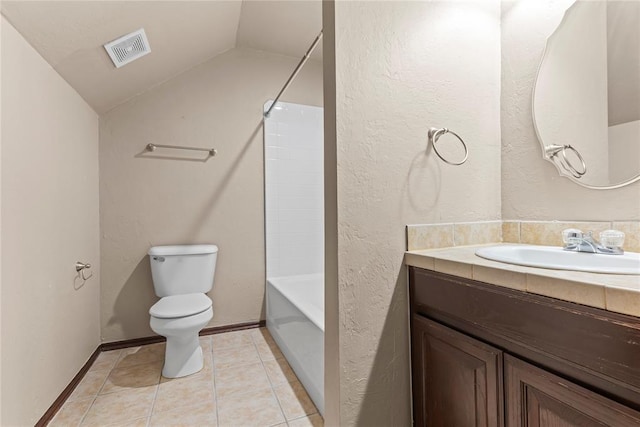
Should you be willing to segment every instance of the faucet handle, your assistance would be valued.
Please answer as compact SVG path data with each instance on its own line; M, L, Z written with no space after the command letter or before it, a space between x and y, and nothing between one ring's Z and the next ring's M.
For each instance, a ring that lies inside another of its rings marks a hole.
M599 233L600 244L608 248L622 248L624 243L625 238L625 234L623 232L616 230L606 230Z
M566 245L573 244L577 244L584 239L584 234L581 230L573 228L569 228L562 231L563 243Z

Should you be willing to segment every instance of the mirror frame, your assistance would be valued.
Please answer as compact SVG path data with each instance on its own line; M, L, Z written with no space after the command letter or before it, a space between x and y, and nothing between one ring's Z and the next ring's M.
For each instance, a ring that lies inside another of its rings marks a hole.
M552 163L556 168L561 177L565 177L577 184L588 189L601 190L607 190L620 188L634 183L640 180L640 170L636 176L617 184L612 185L600 186L587 184L577 178L568 171L564 169L560 162L556 162L553 156L549 156L547 148L554 144L545 145L545 142L541 139L535 112L535 102L536 90L542 67L548 56L550 44L553 38L558 32L567 19L571 9L579 0L576 0L566 9L560 22L554 31L547 37L543 53L537 70L532 92L531 104L533 123L536 135L541 147L543 159Z

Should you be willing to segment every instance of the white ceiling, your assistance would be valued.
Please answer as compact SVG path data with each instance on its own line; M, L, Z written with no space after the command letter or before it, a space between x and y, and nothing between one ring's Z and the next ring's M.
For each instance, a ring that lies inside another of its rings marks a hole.
M31 44L53 67L98 113L102 113L168 79L234 47L248 47L301 58L321 28L321 0L297 1L112 1L6 1L2 2L2 13ZM151 53L119 69L112 64L102 45L139 28L145 28L151 48ZM316 49L315 57L319 58L321 49Z

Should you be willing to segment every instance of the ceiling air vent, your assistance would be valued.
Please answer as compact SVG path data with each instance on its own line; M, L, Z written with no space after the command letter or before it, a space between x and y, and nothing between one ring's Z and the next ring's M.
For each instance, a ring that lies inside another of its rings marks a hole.
M104 45L104 47L109 55L115 66L119 68L151 52L151 51L144 29L140 29L136 31L121 37Z

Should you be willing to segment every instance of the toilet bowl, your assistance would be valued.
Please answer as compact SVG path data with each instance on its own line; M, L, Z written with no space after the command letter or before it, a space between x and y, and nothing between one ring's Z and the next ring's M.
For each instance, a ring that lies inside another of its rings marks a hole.
M204 293L164 297L149 310L151 316L150 323L151 329L158 334L166 337L165 362L162 371L163 376L169 378L177 378L193 374L201 370L204 364L203 355L199 340L199 333L209 322L213 318L212 302Z
M166 378L176 378L186 376L200 371L204 365L203 354L199 339L199 333L209 322L213 318L212 300L205 294L212 289L218 248L214 245L179 245L177 246L160 246L152 247L149 252L154 289L157 296L162 297L149 309L151 330L167 338L164 364L162 374Z

